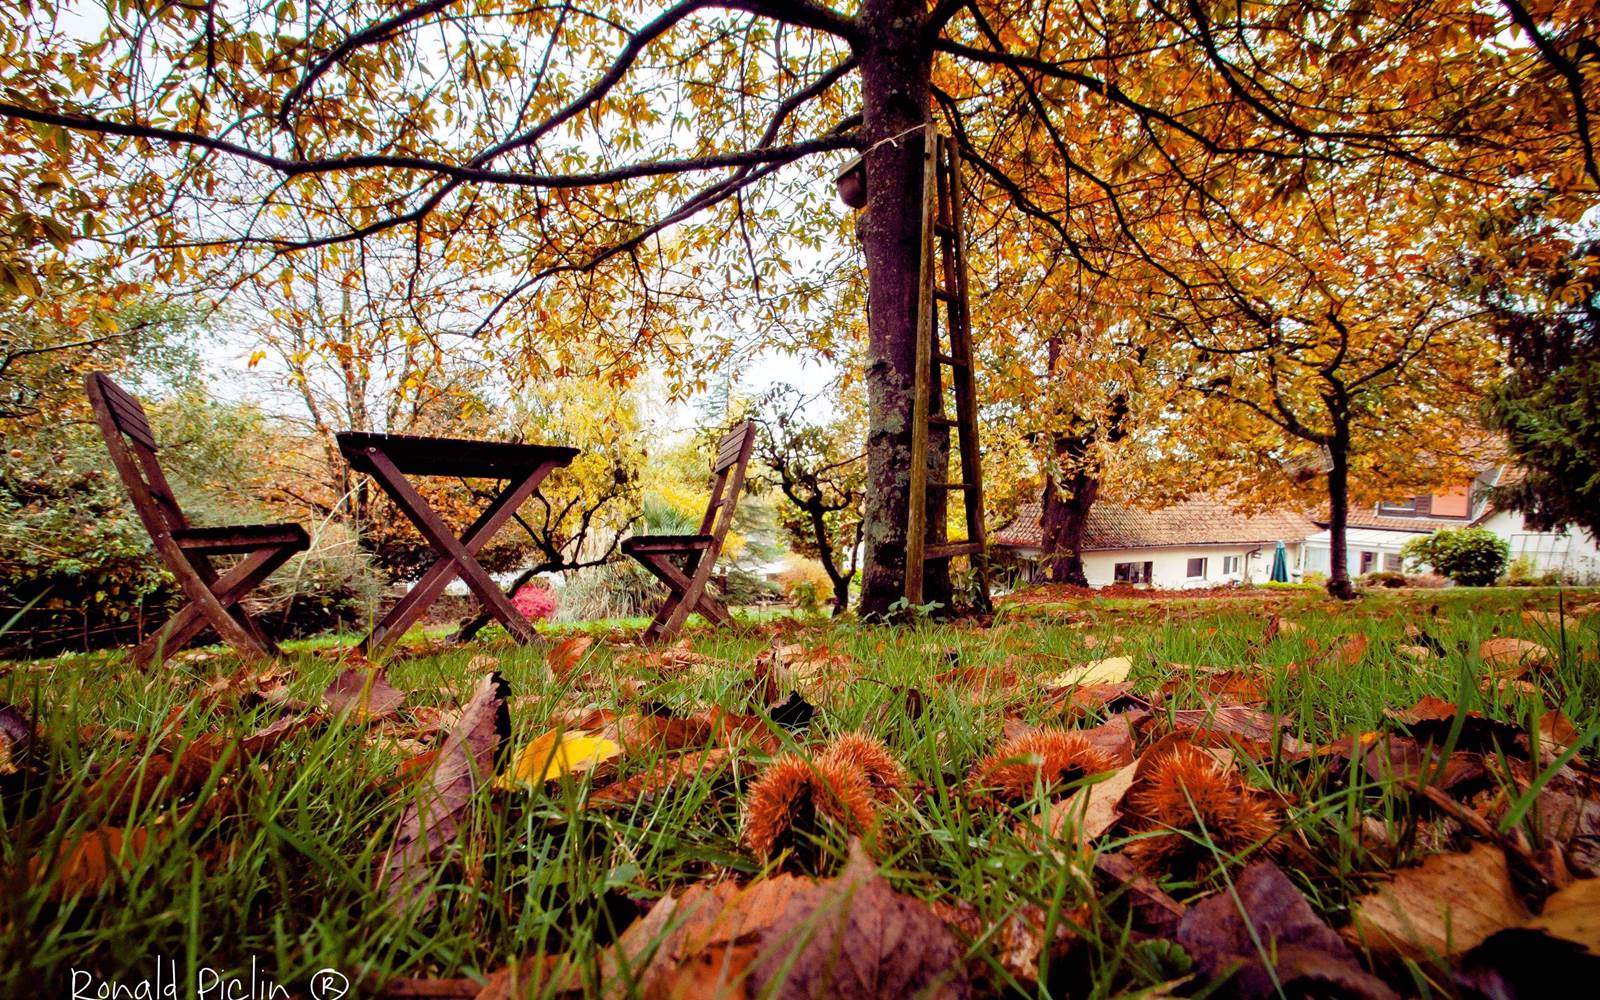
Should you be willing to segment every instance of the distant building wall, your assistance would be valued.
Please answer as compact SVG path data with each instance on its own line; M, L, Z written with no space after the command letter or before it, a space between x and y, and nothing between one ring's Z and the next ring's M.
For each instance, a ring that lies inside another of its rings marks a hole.
M1194 545L1190 546L1091 551L1083 555L1085 575L1090 586L1099 587L1121 582L1116 579L1117 564L1130 564L1142 578L1144 563L1149 563L1150 579L1137 581L1161 589L1183 589L1213 587L1242 582L1264 583L1269 579L1275 543L1260 545ZM1285 540L1288 567L1292 570L1300 560L1299 541ZM1205 560L1199 576L1190 576L1191 560Z
M1571 577L1577 582L1600 582L1600 548L1592 535L1580 528L1571 528L1553 532L1542 532L1526 529L1522 513L1511 511L1496 511L1478 525L1508 541L1511 561L1525 560L1537 572L1557 572Z

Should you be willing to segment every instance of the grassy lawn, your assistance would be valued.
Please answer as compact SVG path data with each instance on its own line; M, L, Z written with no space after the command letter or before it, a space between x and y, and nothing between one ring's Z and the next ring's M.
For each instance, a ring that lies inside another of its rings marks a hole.
M1414 781L1309 749L1402 726L1390 716L1431 695L1485 718L1446 714L1437 727L1447 752L1473 744L1484 773L1461 797L1474 809L1500 795L1499 834L1540 846L1537 807L1506 817L1540 790L1543 770L1515 738L1557 709L1578 733L1578 764L1593 764L1600 725L1600 614L1554 622L1558 593L1546 590L1448 590L1373 594L1348 607L1299 590L1204 598L1006 604L992 623L892 628L768 619L734 632L690 631L691 656L648 654L622 628L603 635L558 677L546 653L488 641L450 650L422 637L385 664L405 706L381 719L321 717L251 761L217 749L280 718L305 718L345 664L339 643L303 643L279 664L245 671L217 650L186 654L146 675L105 654L4 666L0 699L36 716L38 734L0 786L0 996L66 996L74 968L103 981L148 979L158 957L181 968L250 969L297 988L325 966L345 971L366 997L391 978L479 978L528 957L568 955L578 972L546 987L599 993L603 950L664 896L707 881L752 880L778 870L819 878L837 874L850 848L844 827L819 818L764 864L744 843L742 813L753 781L776 753L811 754L838 734L859 731L881 739L907 778L879 807L868 847L894 889L954 915L975 995L1108 996L1155 988L1190 973L1193 959L1144 931L1127 889L1093 873L1092 857L1135 849L1142 835L1117 824L1083 848L1066 835L1042 840L1037 819L1076 788L1045 787L1009 803L971 792L968 772L1008 734L1047 724L1087 730L1151 702L1135 731L1138 752L1221 704L1244 704L1284 722L1277 734L1240 742L1231 759L1247 782L1270 796L1285 828L1267 845L1190 844L1212 863L1147 872L1180 905L1227 886L1250 859L1271 855L1335 930L1349 925L1351 903L1413 860L1483 839L1418 794ZM556 727L586 722L621 733L622 753L596 770L532 788L481 788L423 906L394 906L375 880L423 768L406 763L434 748L488 670L508 680L513 749ZM588 796L707 747L729 749L725 766L600 809ZM1497 636L1537 641L1550 655L1505 686L1486 685L1480 645ZM1417 958L1377 966L1404 993L1449 993L1449 966ZM1018 967L1003 931L1017 914L1040 914L1046 946ZM1109 677L1128 658L1131 693L1088 688L1074 705L1072 670L1098 660ZM769 707L795 691L817 710L805 727L772 724ZM787 644L785 662L756 683L759 656ZM686 720L685 735L659 738L663 718ZM1564 601L1596 602L1595 591L1564 594Z

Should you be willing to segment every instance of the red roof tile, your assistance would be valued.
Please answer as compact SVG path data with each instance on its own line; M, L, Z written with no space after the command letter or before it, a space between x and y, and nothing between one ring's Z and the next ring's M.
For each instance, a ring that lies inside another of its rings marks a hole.
M1302 514L1276 511L1256 514L1239 513L1217 498L1200 497L1157 510L1144 510L1102 503L1092 507L1084 531L1083 550L1097 551L1170 546L1221 544L1249 544L1299 540L1317 532L1319 526ZM1034 502L1023 505L1017 517L993 537L996 544L1015 548L1041 548L1041 504Z

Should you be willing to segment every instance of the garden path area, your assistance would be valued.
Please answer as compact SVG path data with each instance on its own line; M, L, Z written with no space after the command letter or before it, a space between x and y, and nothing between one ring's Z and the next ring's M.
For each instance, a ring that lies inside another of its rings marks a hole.
M1234 970L1220 995L1262 997L1315 989L1338 996L1535 994L1599 963L1600 790L1594 770L1600 723L1600 591L1458 590L1374 593L1349 606L1303 591L1117 600L1038 592L1002 605L992 622L890 628L781 618L715 632L696 625L672 648L641 648L635 630L550 631L544 648L407 638L380 667L327 643L302 643L271 667L244 667L220 650L194 650L145 675L104 654L0 665L0 955L0 996L68 995L68 983L139 983L167 962L183 984L201 967L268 979L301 996L321 969L338 970L356 996L1105 996L1193 991Z

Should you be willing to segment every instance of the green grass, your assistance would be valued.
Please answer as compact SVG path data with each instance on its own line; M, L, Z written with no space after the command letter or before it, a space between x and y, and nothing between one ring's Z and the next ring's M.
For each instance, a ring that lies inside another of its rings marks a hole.
M0 996L67 995L70 969L92 970L99 979L144 979L159 955L183 968L259 968L278 982L300 984L324 966L372 976L480 976L527 955L567 953L589 962L659 896L705 879L758 876L761 866L740 844L741 793L765 760L757 751L737 753L731 773L610 814L581 808L587 781L565 781L538 792L481 794L431 913L395 912L372 886L407 795L392 788L397 766L421 748L397 727L336 722L304 730L251 767L216 769L199 791L175 796L179 778L149 781L137 797L108 796L94 781L110 769L156 765L165 720L187 706L173 732L178 744L210 731L246 733L276 717L273 708L202 705L205 683L238 667L218 652L141 675L107 653L10 666L0 682L0 699L37 712L41 735L27 781L0 796ZM1140 692L1181 680L1158 711L1203 707L1203 697L1171 664L1248 668L1267 677L1268 710L1289 716L1292 736L1316 744L1393 725L1383 715L1432 694L1507 722L1526 726L1537 712L1560 709L1593 744L1600 718L1599 615L1559 636L1520 618L1522 609L1555 610L1555 591L1444 591L1374 594L1349 607L1297 591L1189 600L1082 601L1005 607L989 628L934 624L897 628L814 622L802 640L849 653L860 674L823 696L807 732L778 731L786 747L803 749L855 728L883 738L919 788L889 811L880 854L897 889L931 900L967 900L992 922L1032 904L1073 922L1081 944L1032 984L1008 981L988 940L971 949L997 982L984 991L1104 997L1154 987L1182 969L1181 955L1129 938L1120 906L1016 828L1040 803L1005 812L972 808L960 791L969 767L996 744L1006 716L1038 724L1053 718L1035 682L1092 659L1127 654ZM655 669L624 643L598 644L568 680L552 678L542 651L490 641L431 655L393 657L387 672L412 707L456 708L492 661L512 685L513 744L520 747L564 715L589 709L760 712L749 690L753 661L781 626L770 620L736 632L692 631L692 646L715 662L695 668ZM1306 849L1295 853L1292 878L1333 925L1347 921L1346 906L1382 872L1440 847L1407 790L1318 763L1267 757L1251 779L1284 795ZM155 831L150 849L125 859L93 894L60 900L60 847L99 827ZM1530 674L1542 693L1501 700L1480 693L1479 642L1497 634L1537 639L1560 652L1550 669ZM312 703L341 668L334 643L297 644L280 665L291 694ZM975 700L967 687L934 683L954 655L964 667L1009 664L1023 679ZM1447 655L1421 664L1396 652L1409 622L1441 641ZM1370 639L1364 657L1351 667L1325 662L1294 671L1359 632ZM830 875L846 854L843 837L825 837L815 875ZM1302 628L1265 646L1263 627L1273 612ZM1167 884L1182 899L1221 887L1217 874L1197 884ZM1355 836L1364 816L1384 820L1386 843ZM653 753L623 757L621 776L649 770ZM919 719L906 714L908 698L924 705Z

